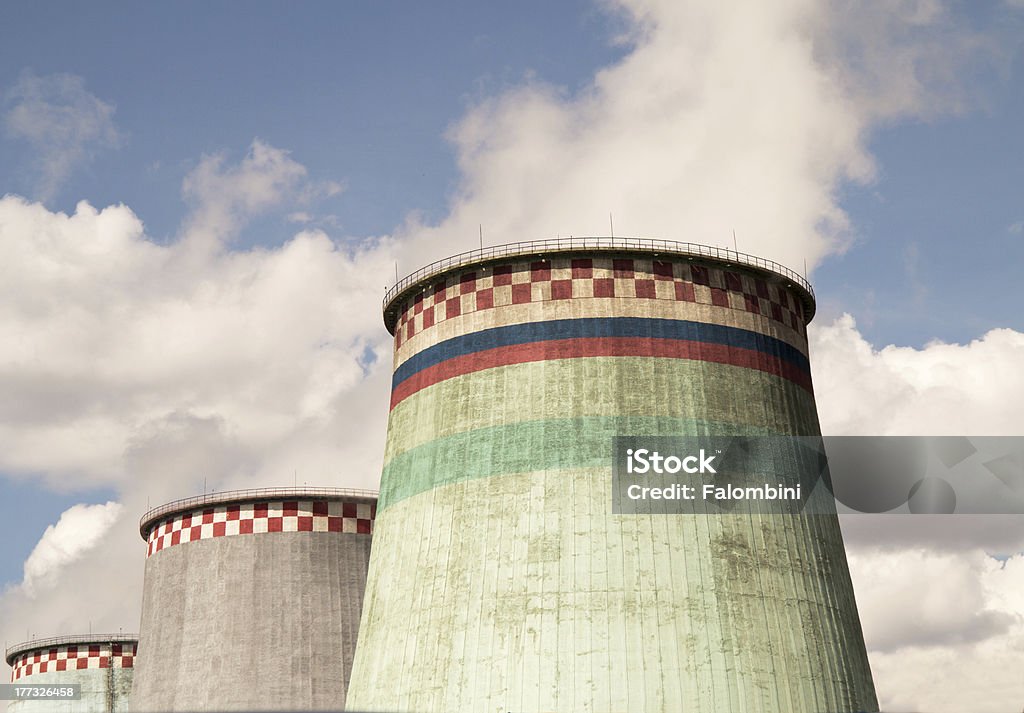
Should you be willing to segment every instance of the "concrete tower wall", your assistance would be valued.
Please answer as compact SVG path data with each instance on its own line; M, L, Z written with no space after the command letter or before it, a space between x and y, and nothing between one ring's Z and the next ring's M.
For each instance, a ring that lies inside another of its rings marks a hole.
M43 641L27 642L7 650L7 660L12 669L11 684L36 687L62 687L75 684L80 685L81 696L79 700L15 700L8 704L7 713L114 713L130 710L130 695L138 640L134 636L114 635L60 637Z
M133 691L133 706L136 711L261 710L340 710L344 705L361 610L376 504L374 497L303 490L262 493L256 497L229 493L183 509L175 506L144 518L142 528L147 547L138 668Z
M421 279L386 306L386 322L395 335L395 371L378 521L348 705L355 710L464 711L645 711L834 713L877 709L838 522L831 516L618 516L611 513L611 438L616 435L818 434L819 430L810 377L805 329L814 298L790 275L677 253L641 250L532 253L463 266Z

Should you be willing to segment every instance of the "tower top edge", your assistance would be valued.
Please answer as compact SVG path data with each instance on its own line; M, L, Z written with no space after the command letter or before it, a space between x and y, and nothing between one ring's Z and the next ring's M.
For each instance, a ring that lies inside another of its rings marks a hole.
M97 645L117 643L137 644L139 639L138 634L119 634L98 634L66 635L25 641L8 647L5 652L5 659L8 665L12 665L15 658L22 654L59 646L76 645Z
M386 328L393 334L399 317L399 305L409 296L440 275L474 266L532 257L545 257L553 255L611 255L683 258L730 267L734 266L786 281L803 303L806 322L810 322L816 310L816 298L811 284L804 276L777 262L731 249L700 244L650 238L626 237L560 237L548 239L510 243L485 247L457 254L431 263L403 277L387 290L383 302L383 317Z
M338 488L289 487L291 488L261 488L218 492L172 501L152 509L145 513L140 520L140 534L145 541L150 531L159 521L169 516L220 505L249 503L270 500L290 500L307 501L312 500L377 502L379 491Z

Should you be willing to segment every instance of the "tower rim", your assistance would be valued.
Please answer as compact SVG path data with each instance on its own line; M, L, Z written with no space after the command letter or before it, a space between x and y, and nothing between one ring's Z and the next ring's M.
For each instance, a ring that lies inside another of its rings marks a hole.
M380 492L374 490L316 487L284 487L235 490L212 493L175 500L151 509L144 514L140 520L139 530L143 540L148 540L149 533L157 523L169 516L215 505L247 503L271 499L322 500L352 500L377 501Z
M777 262L731 249L694 243L639 237L572 236L508 243L475 249L437 260L403 277L387 290L383 302L383 318L385 326L392 335L395 331L401 302L441 274L475 265L483 266L504 261L510 258L543 257L550 255L595 254L657 257L663 255L720 264L725 267L737 266L773 278L785 280L800 299L804 309L804 324L811 322L816 310L816 298L810 282L793 270Z
M85 644L100 644L123 643L137 644L139 640L138 634L120 634L88 634L59 636L41 639L29 640L15 644L7 648L5 652L5 658L8 665L12 665L17 656L25 653L59 646Z

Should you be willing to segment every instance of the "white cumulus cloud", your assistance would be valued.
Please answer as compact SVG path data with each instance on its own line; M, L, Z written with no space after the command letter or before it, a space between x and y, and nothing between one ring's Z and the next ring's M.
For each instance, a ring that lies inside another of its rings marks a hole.
M945 713L1002 711L1024 698L1024 680L1018 674L1024 658L1024 619L1021 614L1020 579L1024 564L1024 516L931 516L849 515L842 522L859 609L882 710ZM858 332L854 318L845 314L829 324L810 326L810 343L815 389L823 432L828 435L940 435L1019 436L1024 417L1024 378L1019 371L1024 359L1024 334L1010 329L995 329L968 344L931 343L921 348L872 345ZM1010 557L1004 564L991 555Z
M810 345L822 430L827 435L969 435L982 436L1019 435L1024 413L1024 334L1010 329L995 329L966 345L933 342L920 349L890 345L877 350L858 332L854 318L847 314L828 325L810 325Z
M35 595L41 588L53 585L61 569L98 545L122 512L122 506L115 501L100 505L76 505L63 512L57 523L48 527L24 564L24 577L22 585L29 595Z
M923 713L998 713L1015 709L1024 696L1024 684L1019 673L1024 647L1024 588L1024 553L1002 562L980 553L969 555L931 554L921 550L911 549L883 554L854 552L849 558L882 711L919 711Z
M7 397L0 406L0 470L11 473L39 472L52 482L137 487L140 480L167 490L162 480L128 468L146 453L161 449L161 439L178 442L180 433L199 430L214 459L208 466L172 479L180 495L208 477L211 487L262 477L276 480L299 469L308 480L323 483L337 477L340 450L351 446L360 453L382 443L387 403L364 409L351 427L368 431L349 440L329 432L337 419L347 423L349 395L385 378L389 337L382 327L379 300L391 266L389 240L372 240L353 246L335 243L323 231L300 231L277 247L229 251L217 242L270 203L287 203L289 187L301 190L303 169L271 146L259 144L238 165L203 165L186 182L197 205L179 242L161 246L149 239L139 218L125 205L98 210L83 201L70 216L15 197L0 198L0 318L8 336L0 346L0 382ZM380 453L372 454L347 476L349 485L372 485L379 475ZM277 447L289 453L275 473ZM187 462L189 447L183 442L177 458ZM213 242L192 239L195 235L217 237Z
M648 236L732 247L734 229L740 250L776 260L797 269L814 266L823 255L843 249L853 236L837 192L844 181L870 181L876 167L866 147L867 133L881 121L959 109L966 84L957 79L957 69L1003 55L956 23L945 3L929 0L871 3L739 0L719 3L671 0L622 0L604 5L624 19L621 41L631 50L623 59L597 72L590 83L575 92L532 77L510 91L478 101L449 131L463 177L446 218L436 227L412 222L401 233L414 238L406 253L408 264L417 265L472 245L482 223L486 242L495 244L565 235L608 235L610 212L618 235Z
M860 586L858 605L871 615L864 618L864 635L872 650L888 654L910 648L929 648L968 645L993 638L1000 638L1014 631L1019 638L1023 621L1019 612L991 600L992 595L1003 597L1000 563L991 557L965 557L950 553L934 553L919 549L872 554L856 551L850 556L850 564ZM927 582L929 586L921 587L919 582Z

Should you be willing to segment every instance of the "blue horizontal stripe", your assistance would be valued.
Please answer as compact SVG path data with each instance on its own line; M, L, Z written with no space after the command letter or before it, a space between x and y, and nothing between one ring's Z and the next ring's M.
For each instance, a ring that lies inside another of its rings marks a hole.
M481 330L447 340L430 347L412 356L394 371L393 388L420 371L450 359L494 348L562 339L597 337L637 337L678 340L717 344L761 352L793 364L809 374L810 370L807 357L792 345L775 338L757 332L729 326L690 321L655 318L625 317L605 317L540 321Z

